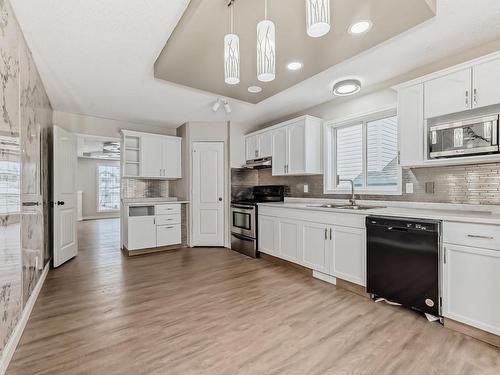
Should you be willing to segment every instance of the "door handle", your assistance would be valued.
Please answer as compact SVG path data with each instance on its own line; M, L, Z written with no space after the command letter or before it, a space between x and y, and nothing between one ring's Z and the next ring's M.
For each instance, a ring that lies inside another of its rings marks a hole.
M57 201L57 205L60 206L65 204L65 202L63 201Z
M220 197L217 199L221 202L223 199L224 198Z
M331 227L329 231L330 233L330 240L332 240L332 229Z
M24 207L38 206L41 204L38 202L23 202L22 205Z
M328 231L326 227L325 230L325 240L327 240L328 239L327 232Z

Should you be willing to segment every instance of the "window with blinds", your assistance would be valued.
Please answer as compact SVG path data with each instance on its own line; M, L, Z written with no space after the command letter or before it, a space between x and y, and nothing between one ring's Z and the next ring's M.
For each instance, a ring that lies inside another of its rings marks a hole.
M327 166L325 172L325 193L345 192L350 189L350 183L342 180L353 180L357 193L372 194L401 194L401 170L398 163L398 124L397 117L392 110L391 112L378 113L345 123L328 125L327 130L328 141L326 150L327 156Z
M120 166L104 165L97 165L97 188L98 196L97 198L98 202L97 209L99 212L114 211L118 211L120 208Z

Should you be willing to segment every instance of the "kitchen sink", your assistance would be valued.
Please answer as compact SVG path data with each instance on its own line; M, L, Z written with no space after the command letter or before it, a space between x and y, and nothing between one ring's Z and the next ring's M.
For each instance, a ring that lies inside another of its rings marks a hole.
M364 210L377 209L384 208L386 207L378 206L358 205L335 204L322 204L320 205L310 205L307 207L326 208L336 209L357 210Z

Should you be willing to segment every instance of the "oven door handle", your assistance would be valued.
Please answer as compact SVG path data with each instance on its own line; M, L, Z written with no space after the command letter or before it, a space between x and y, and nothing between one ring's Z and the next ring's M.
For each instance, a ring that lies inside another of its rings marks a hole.
M231 208L244 209L242 210L253 211L254 209L254 207L235 205L231 205Z
M239 240L252 242L253 240L254 242L254 239L249 237L243 236L239 234L233 233L230 234Z

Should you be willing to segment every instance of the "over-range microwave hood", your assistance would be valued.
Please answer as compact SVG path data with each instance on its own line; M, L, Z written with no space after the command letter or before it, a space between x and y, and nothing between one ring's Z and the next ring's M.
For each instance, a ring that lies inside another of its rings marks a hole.
M244 166L242 167L249 169L258 169L271 168L272 166L272 158L270 157L265 157L267 158L263 158L252 160L248 160Z
M486 116L448 123L442 123L433 125L428 128L428 155L430 159L446 158L496 153L500 153L499 140L499 114L490 116Z

